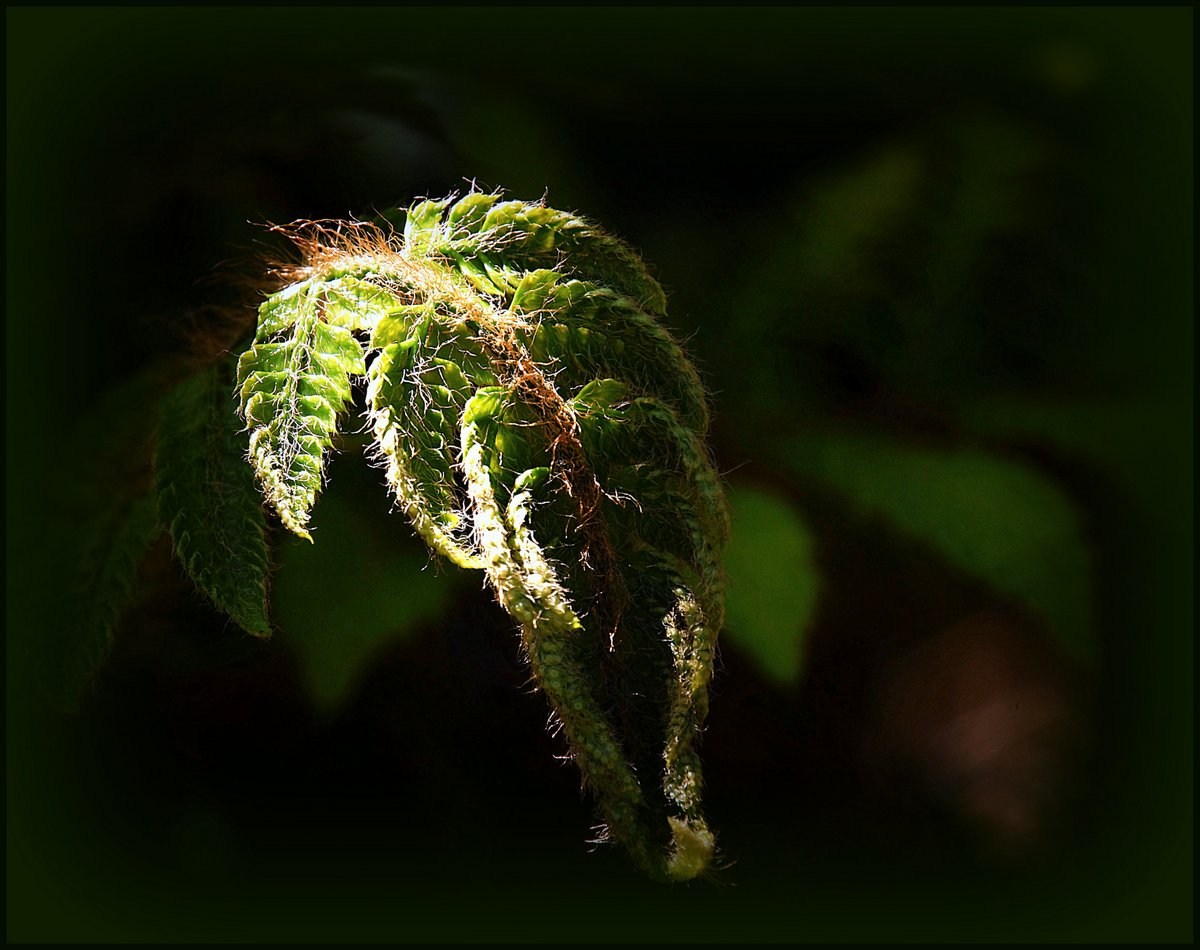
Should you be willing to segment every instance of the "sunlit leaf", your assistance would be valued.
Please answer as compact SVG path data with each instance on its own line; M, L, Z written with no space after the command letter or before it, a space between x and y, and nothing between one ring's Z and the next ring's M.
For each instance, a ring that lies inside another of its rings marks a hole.
M351 399L351 380L365 372L364 354L343 316L349 299L361 294L366 314L380 312L377 290L361 283L356 287L342 279L334 292L336 324L323 322L326 288L310 280L297 284L267 299L262 305L255 344L239 357L237 379L242 413L250 431L250 456L269 502L288 529L308 540L308 521L322 484L324 466L338 428L338 419Z

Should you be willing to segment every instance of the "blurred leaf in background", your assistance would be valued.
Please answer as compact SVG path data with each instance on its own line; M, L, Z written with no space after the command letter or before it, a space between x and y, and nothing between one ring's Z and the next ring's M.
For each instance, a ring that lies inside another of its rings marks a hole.
M1153 512L1157 520L1178 522L1188 520L1176 505L1189 480L1187 459L1170 426L1171 408L1156 380L1148 380L1140 391L1087 399L1077 396L1042 396L1026 393L1001 393L962 404L959 416L963 429L980 437L1054 451L1068 458L1102 469L1144 512ZM1164 494L1153 489L1152 473L1170 480L1181 492Z
M732 534L724 555L727 574L727 628L722 635L722 642L744 652L771 681L795 685L802 672L806 638L818 607L820 583L815 536L797 507L776 493L752 485L736 483L727 491L732 513Z
M314 516L313 544L289 535L279 544L277 570L272 588L273 615L280 630L276 638L298 653L305 680L320 711L333 715L348 698L358 681L387 647L417 633L422 625L443 615L456 595L464 573L450 564L436 564L423 543L412 535L406 520L398 513L390 512L383 477L358 459L337 460L332 464L330 478Z
M125 611L143 592L137 585L140 569L155 538L161 533L151 486L151 452L158 400L171 377L163 366L155 366L126 378L99 398L85 402L61 423L65 428L58 451L68 450L71 458L47 471L43 485L56 504L57 516L42 523L40 546L21 553L22 569L35 575L44 569L62 584L58 596L42 601L38 626L17 625L10 628L8 640L34 673L33 681L20 684L67 708L75 708L103 664Z
M800 475L819 481L843 496L861 517L878 520L885 530L894 529L933 548L953 566L989 584L1003 598L1013 598L1039 611L1070 651L1082 660L1092 656L1092 577L1089 551L1080 513L1067 495L1032 467L966 447L943 448L913 444L856 431L814 433L787 441L780 449L781 462Z

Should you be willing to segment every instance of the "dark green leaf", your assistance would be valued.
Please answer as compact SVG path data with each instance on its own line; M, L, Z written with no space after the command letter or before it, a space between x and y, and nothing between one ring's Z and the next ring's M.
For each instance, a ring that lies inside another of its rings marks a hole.
M268 553L265 537L266 527L259 493L246 460L247 438L238 425L232 391L233 366L224 361L201 372L179 385L163 401L155 459L155 473L160 518L170 532L175 552L193 582L208 595L214 604L252 635L263 637L271 635L265 607Z
M1091 594L1092 567L1079 512L1070 498L1055 484L1032 467L969 448L937 448L898 443L858 432L819 433L788 442L783 457L794 470L824 482L844 496L861 515L885 519L904 533L929 545L954 566L992 586L998 593L1018 599L1039 611L1071 650L1085 656L1092 652Z
M62 628L65 650L44 655L44 677L59 700L70 707L76 703L82 690L92 679L106 658L123 613L133 599L135 581L151 544L161 531L153 498L146 495L110 509L94 512L90 522L76 524L75 544L80 556L69 590L68 606Z

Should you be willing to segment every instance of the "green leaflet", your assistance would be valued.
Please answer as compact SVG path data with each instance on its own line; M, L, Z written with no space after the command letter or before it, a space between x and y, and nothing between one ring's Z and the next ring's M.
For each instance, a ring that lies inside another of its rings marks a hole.
M459 421L472 388L463 367L480 381L492 381L485 362L462 355L469 341L464 330L435 326L435 310L421 310L412 318L381 321L372 335L372 345L381 349L369 368L367 400L378 449L385 466L389 485L418 533L431 548L464 568L483 566L470 537L471 521L465 510L466 496L451 476L457 458ZM459 353L459 363L433 354Z
M288 528L305 539L326 456L358 375L366 377L366 411L374 439L373 452L399 505L427 546L460 566L484 571L500 603L519 624L534 676L552 704L586 784L596 794L610 836L624 845L642 869L660 880L685 880L704 872L714 860L715 839L702 814L698 740L705 720L716 638L724 619L724 577L719 551L729 532L723 491L703 440L709 422L704 391L693 365L659 320L666 306L661 289L629 247L574 214L475 192L459 200L423 201L408 209L402 235L368 225L301 227L297 237L308 258L296 281L262 303L256 341L238 363L238 397L250 434L250 457L268 500Z
M564 274L577 275L607 286L654 314L666 313L665 293L634 251L623 243L575 214L521 201L502 201L497 194L472 193L453 203L448 200L422 202L410 210L404 233L406 246L416 253L446 256L468 270L484 293L503 293L518 272L549 268Z
M232 364L227 361L211 366L176 387L162 402L155 458L155 475L159 516L170 532L175 552L193 582L208 595L216 607L234 619L246 632L262 637L271 635L266 610L266 583L268 560L263 511L251 471L245 466L246 438L239 430L229 393L233 374Z
M241 356L238 365L238 388L242 414L250 430L249 453L268 499L288 529L311 540L306 526L321 485L325 452L330 448L337 429L337 418L351 398L350 377L365 372L363 349L346 326L325 321L325 303L331 296L342 307L348 292L340 281L336 296L319 283L307 282L298 289L290 288L263 303L255 344Z
M540 270L525 274L513 290L511 309L532 316L534 327L526 336L529 353L535 361L556 364L556 378L580 388L589 381L618 375L639 391L663 399L700 435L708 430L707 400L697 372L673 337L656 319L629 299L613 290L589 281L564 279L552 271Z

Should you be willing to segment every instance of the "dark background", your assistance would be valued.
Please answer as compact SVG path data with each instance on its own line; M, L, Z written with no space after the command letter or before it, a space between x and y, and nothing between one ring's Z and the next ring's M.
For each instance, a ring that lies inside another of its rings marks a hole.
M475 9L7 10L8 940L1191 940L1192 930L1192 10L1060 9ZM192 352L220 350L229 319L252 320L238 277L273 247L262 223L359 214L467 188L472 182L585 214L639 247L670 293L672 329L688 340L715 398L714 449L734 503L729 620L705 743L708 807L728 866L713 879L671 888L646 884L617 850L587 851L592 812L530 686L512 626L475 577L431 567L349 435L315 514L318 544L302 548L277 533L273 641L251 641L208 608L180 575L164 542L152 548L106 664L70 714L47 702L34 653L66 666L74 603L72 537L96 494L131 492L144 481L154 400L128 401L130 384Z

